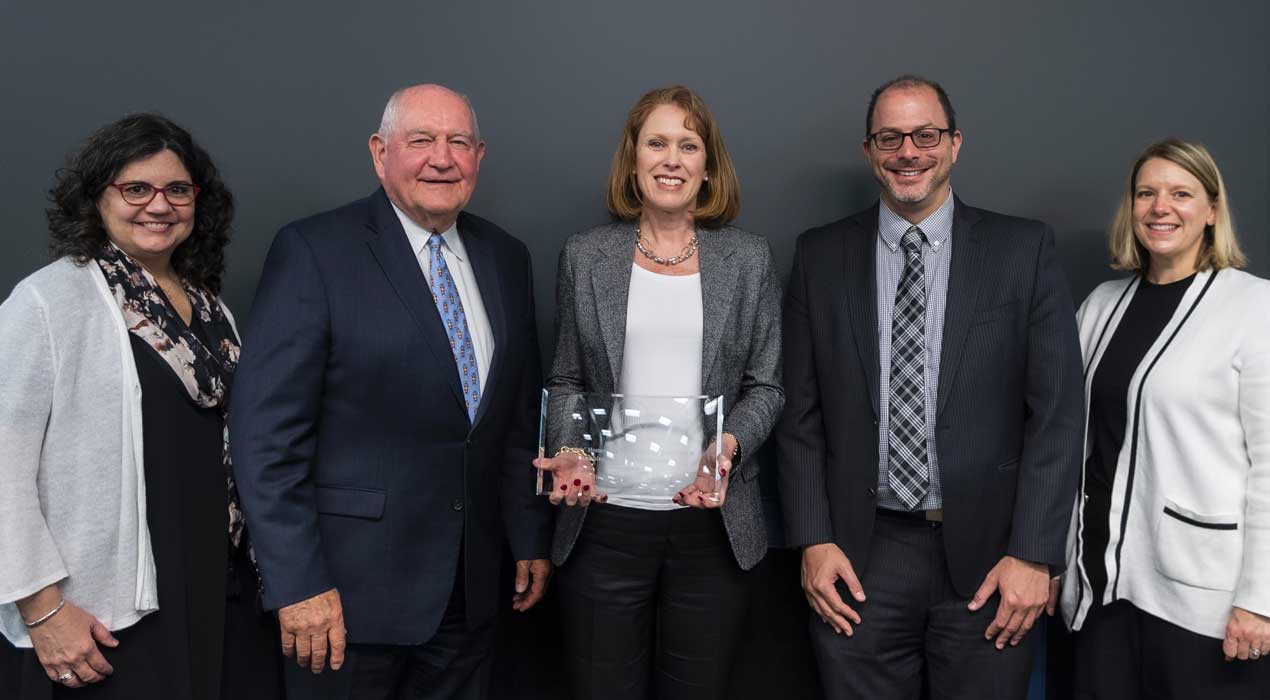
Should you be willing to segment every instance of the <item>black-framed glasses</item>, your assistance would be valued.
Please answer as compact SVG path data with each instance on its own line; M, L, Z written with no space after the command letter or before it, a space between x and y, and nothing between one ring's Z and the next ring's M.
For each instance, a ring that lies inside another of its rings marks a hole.
M951 133L951 129L945 128L928 127L908 132L903 132L892 130L880 130L868 135L865 141L871 141L878 150L885 151L895 151L901 148L905 138L910 138L917 149L931 149L941 144L943 133Z
M110 183L112 187L116 188L126 203L139 206L148 205L158 193L162 192L168 204L172 206L187 206L193 203L201 189L192 183L184 182L172 183L164 187L157 187L145 182L138 182Z

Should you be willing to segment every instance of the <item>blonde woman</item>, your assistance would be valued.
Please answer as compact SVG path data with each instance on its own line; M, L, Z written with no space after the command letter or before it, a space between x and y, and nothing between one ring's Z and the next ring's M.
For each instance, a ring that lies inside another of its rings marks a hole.
M1135 162L1110 236L1114 268L1133 274L1101 285L1083 303L1078 317L1085 367L1087 422L1082 488L1074 509L1062 593L1063 612L1075 635L1076 698L1180 697L1263 698L1270 674L1260 657L1270 653L1270 323L1270 283L1240 270L1245 261L1233 232L1226 189L1214 160L1202 146L1169 139L1149 146Z

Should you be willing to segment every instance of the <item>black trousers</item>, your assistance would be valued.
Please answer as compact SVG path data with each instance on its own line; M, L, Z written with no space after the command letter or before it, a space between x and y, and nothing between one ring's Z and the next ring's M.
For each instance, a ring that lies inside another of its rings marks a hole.
M298 667L291 658L285 660L285 680L288 700L484 700L488 694L490 661L496 627L495 618L470 628L466 621L463 570L463 561L460 557L455 584L438 630L426 643L412 646L349 643L346 650L345 662L339 671L326 670L317 675Z
M642 700L646 698L707 700L726 697L728 678L748 604L750 577L737 566L719 512L685 508L672 511L650 511L593 503L572 554L557 576L565 652L565 668L576 699Z
M861 581L867 600L857 604L839 581L839 595L860 614L862 622L854 627L854 636L838 635L812 611L810 615L811 634L826 698L848 700L918 700L925 681L931 700L957 699L974 700L1023 700L1027 694L1035 630L1017 646L998 651L983 635L998 610L999 596L995 594L986 606L973 613L966 608L969 600L956 594L948 573L941 524L878 515L873 535L868 568Z
M1192 700L1267 700L1270 692L1270 660L1225 662L1221 640L1197 634L1140 610L1126 600L1090 610L1080 631L1073 633L1074 679L1072 696L1078 700L1120 700L1126 698L1149 700L1181 699Z

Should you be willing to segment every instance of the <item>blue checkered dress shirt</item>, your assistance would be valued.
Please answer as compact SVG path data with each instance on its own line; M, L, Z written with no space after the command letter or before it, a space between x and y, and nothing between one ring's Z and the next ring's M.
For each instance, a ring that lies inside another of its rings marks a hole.
M879 209L879 241L876 250L877 307L879 360L879 457L878 506L896 510L908 510L891 491L888 477L889 411L892 326L896 293L905 268L905 255L901 240L909 228L915 224L926 234L923 253L926 287L926 343L925 384L927 389L925 423L930 477L929 490L918 506L919 510L940 509L942 505L936 438L936 411L942 336L952 249L952 227L954 199L950 191L944 203L922 222L909 222L893 212L881 201Z

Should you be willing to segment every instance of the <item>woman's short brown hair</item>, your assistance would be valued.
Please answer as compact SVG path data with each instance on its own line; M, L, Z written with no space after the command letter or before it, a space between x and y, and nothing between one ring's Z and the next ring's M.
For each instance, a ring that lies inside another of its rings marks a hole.
M735 219L740 209L740 193L739 182L718 126L704 101L688 88L679 85L651 90L643 95L630 111L611 165L606 203L614 217L625 220L638 219L642 210L642 197L634 176L636 147L639 133L650 113L660 105L675 105L687 112L685 127L694 131L701 137L705 146L708 180L702 183L694 213L695 220L710 228L726 225Z
M1136 160L1130 174L1110 231L1109 242L1113 269L1136 272L1145 272L1149 262L1149 254L1135 236L1133 211L1137 176L1146 162L1153 159L1162 159L1181 167L1200 182L1210 200L1215 206L1214 224L1205 228L1196 270L1220 269L1228 267L1241 268L1246 264L1246 259L1239 247L1235 233L1225 185L1218 168L1210 153L1201 145L1172 138L1149 145Z

